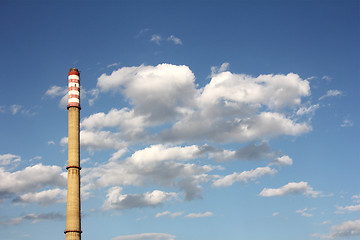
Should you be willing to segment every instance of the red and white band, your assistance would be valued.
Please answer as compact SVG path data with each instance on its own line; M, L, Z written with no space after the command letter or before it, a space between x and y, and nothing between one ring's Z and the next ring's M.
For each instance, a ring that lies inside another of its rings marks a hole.
M73 107L71 106L80 107L80 85L79 76L75 74L71 74L75 72L70 72L68 78L68 90L69 88L68 95L68 107Z

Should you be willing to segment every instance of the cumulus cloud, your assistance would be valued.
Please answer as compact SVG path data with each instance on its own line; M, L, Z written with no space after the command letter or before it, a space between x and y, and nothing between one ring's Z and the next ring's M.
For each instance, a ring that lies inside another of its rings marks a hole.
M175 240L176 236L170 234L160 233L144 233L140 234L136 234L132 235L120 236L114 238L111 240Z
M182 45L183 44L181 39L176 37L173 35L169 36L167 39L168 41L172 41L174 44L178 45Z
M220 149L206 144L200 147L202 153L208 154L209 158L213 158L217 162L225 162L234 161L235 159L252 161L257 160L261 160L265 158L272 158L279 153L273 152L272 153L269 143L265 141L258 144L254 143L250 143L242 148L235 150Z
M343 91L337 90L328 90L326 94L320 97L319 100L322 100L326 98L340 95L344 94L341 92Z
M213 216L213 213L208 211L204 213L191 213L186 215L185 217L188 218L200 218Z
M189 106L193 105L193 101L196 91L194 83L195 77L191 71L187 66L179 66L168 64L160 64L156 66L146 66L142 65L138 67L124 67L114 72L109 76L104 74L99 77L97 85L102 92L115 91L121 91L134 107L134 114L146 117L148 121L154 122L163 122L167 120L173 119L177 116L186 114L189 110Z
M254 181L258 179L260 177L266 175L272 175L274 174L278 171L269 167L258 167L258 168L248 171L244 171L240 173L234 172L234 173L221 178L214 181L212 185L216 187L230 186L231 185L235 182L240 181L245 183L249 181Z
M210 83L206 85L201 96L201 104L213 104L221 100L225 100L232 101L236 103L242 103L261 104L267 106L272 109L277 109L288 106L300 105L302 96L308 96L310 93L310 89L309 82L300 78L297 74L291 73L284 75L261 75L256 78L248 75L240 74L234 74L228 71L226 71L213 75Z
M0 220L0 224L3 225L17 225L21 224L25 221L32 221L32 223L35 223L46 220L61 220L65 219L65 216L63 214L57 213L46 213L38 214L33 213L25 215L15 218L14 218L7 220Z
M113 149L117 149L126 147L126 143L121 139L121 134L119 133L114 133L110 131L98 131L86 130L86 129L80 131L80 143L81 147L84 147L90 150L96 150ZM61 139L60 144L64 146L66 146L68 142L68 139L69 138L65 137Z
M302 194L313 197L314 198L318 197L321 193L320 191L314 191L312 187L307 184L309 183L305 182L302 181L297 183L296 182L292 182L285 185L280 188L265 188L261 191L259 195L263 197L286 196L284 195L295 194Z
M45 166L41 164L36 164L36 165L28 167L22 170L14 172L7 172L2 168L0 168L0 199L8 196L12 194L19 194L23 193L36 191L43 188L49 186L66 187L66 175L62 171L60 167L56 166Z
M103 206L105 210L112 209L124 209L144 207L155 207L159 206L165 202L175 198L178 194L171 192L169 193L158 190L154 190L153 192L148 192L141 194L121 194L123 188L119 187L112 187L108 192L106 201L105 201Z
M240 142L253 141L258 139L275 137L279 135L285 135L296 136L310 131L313 129L306 123L297 123L285 116L284 114L272 112L263 112L258 115L255 115L250 118L240 119L236 118L226 121L221 117L203 119L203 118L196 115L182 119L174 125L172 129L165 131L160 134L161 139L165 141L180 141L199 140L203 139L216 142Z
M244 147L236 151L235 156L237 158L247 160L253 160L262 159L262 158L267 156L270 152L270 145L267 143L269 142L263 142L257 145L255 143L251 143Z
M67 193L66 189L62 189L57 188L34 193L29 193L23 194L19 196L12 201L15 203L36 203L42 205L47 205L55 203L59 203L66 202Z
M7 153L9 154L6 154L0 155L0 165L11 165L9 164L19 162L21 161L21 157L13 154Z
M347 221L342 223L338 225L334 225L332 226L329 234L320 234L316 233L311 236L316 237L318 237L328 239L334 239L339 238L356 236L360 235L360 220L356 220L352 221Z
M177 187L184 192L184 200L191 200L195 198L200 198L202 190L200 183L209 181L212 177L207 174L212 171L213 167L206 165L201 166L193 163L187 163L186 160L190 160L196 158L197 154L200 150L196 145L181 147L175 147L159 145L152 145L150 147L136 151L132 156L120 161L113 159L100 167L90 168L83 174L82 182L90 188L94 188L110 186L127 185L143 186L145 185L154 184L166 187Z
M279 157L274 160L269 164L272 165L286 165L291 166L293 163L293 161L289 156L285 155L280 157Z
M262 75L255 77L243 74L235 74L228 71L229 64L225 63L218 68L213 68L210 82L200 89L195 86L195 76L187 66L180 66L168 64L161 64L154 66L123 67L114 71L110 75L104 74L98 78L97 87L102 92L120 92L131 104L133 108L113 109L108 113L97 113L85 119L81 125L85 128L97 128L114 127L118 129L126 139L137 134L141 133L137 139L146 139L145 134L150 139L165 142L179 142L205 140L216 142L241 142L252 141L284 135L296 136L311 131L311 126L306 122L299 122L281 111L287 108L299 108L302 98L310 95L310 87L308 81L293 73L272 75ZM148 131L149 127L159 127L160 131L153 133ZM299 114L311 111L311 109L302 109Z
M200 151L199 147L195 145L181 147L177 146L173 147L167 147L161 144L156 145L151 145L151 146L136 152L131 156L131 160L139 164L147 162L162 161L181 160L185 160L192 159L196 157Z

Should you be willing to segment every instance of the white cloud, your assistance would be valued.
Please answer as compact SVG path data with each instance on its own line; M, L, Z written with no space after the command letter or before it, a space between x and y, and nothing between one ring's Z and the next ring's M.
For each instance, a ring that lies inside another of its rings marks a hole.
M302 96L308 96L310 93L310 89L309 82L300 78L297 74L291 73L284 75L279 74L277 75L261 75L256 78L248 75L240 74L234 74L227 71L213 75L210 83L205 87L200 100L202 104L213 104L220 100L226 100L238 103L242 103L261 104L269 107L272 109L277 109L288 106L300 105Z
M183 212L173 212L175 213L171 213L170 216L171 218L175 218L180 216L183 215Z
M342 207L342 206L337 207L337 209L336 213L341 214L343 214L347 212L351 212L360 211L360 204L356 205L351 205Z
M275 212L271 214L273 215L271 216L275 216L274 217L279 215L279 212Z
M302 116L300 115L314 114L315 112L320 106L319 104L314 104L316 105L312 105L308 107L301 107L296 113L296 114Z
M200 218L213 216L213 213L208 211L204 213L191 213L185 216L187 218Z
M47 96L49 96L53 98L53 97L64 96L67 92L68 91L67 87L55 86L56 85L52 86L45 92L46 97Z
M190 160L196 157L199 151L197 146L173 147L167 147L159 145L154 145L147 148L136 151L132 156L120 161L112 159L106 164L98 167L87 169L82 178L82 182L89 188L94 188L110 186L129 185L140 186L156 184L165 187L175 187L184 191L184 200L190 200L201 197L202 188L199 183L207 182L213 178L208 172L213 171L213 167L206 165L201 166L193 163L184 163L184 160Z
M94 128L117 127L126 140L146 139L146 135L150 139L176 143L185 141L204 140L219 142L244 142L284 135L296 136L311 131L311 126L306 122L298 122L280 111L287 108L297 108L301 103L301 98L310 95L309 81L302 79L296 74L261 75L257 77L241 74L234 74L227 71L229 64L225 63L218 69L213 69L211 80L204 88L196 89L194 82L196 77L187 66L179 66L168 64L161 64L154 66L123 67L113 72L109 75L103 74L98 78L97 88L102 92L114 91L122 93L131 104L133 108L113 109L108 113L97 113L84 120L82 124L85 128ZM160 132L153 133L149 136L148 127L160 127ZM312 110L304 108L301 113Z
M269 165L286 165L291 166L293 163L293 161L289 156L285 155L280 157L279 157L272 161Z
M124 139L130 140L144 137L145 133L144 128L147 125L145 116L135 114L134 110L129 110L128 108L124 108L119 110L117 109L112 109L106 114L102 112L97 113L89 116L81 121L81 127L91 130L95 129L112 128L118 128L121 132Z
M355 124L353 122L348 119L344 119L343 124L342 122L341 127L351 127Z
M154 216L157 218L164 216L169 215L172 213L169 211L163 211L165 212L158 213Z
M137 39L138 38L146 32L150 31L150 29L148 28L143 28L145 29L141 29L137 35L136 34L135 39Z
M11 165L9 164L19 162L21 161L21 157L13 154L7 153L9 154L6 154L0 155L0 165Z
M312 187L307 184L309 183L301 181L303 182L297 182L299 183L293 182L289 183L280 188L265 188L261 191L259 195L265 197L283 196L291 194L302 194L313 197L314 198L318 197L321 193L320 191L314 191Z
M342 91L338 90L328 90L326 94L320 97L319 100L322 100L328 97L331 97L341 95L343 94Z
M6 221L2 220L0 220L0 224L3 225L17 225L21 224L25 221L32 221L32 223L35 223L46 220L61 220L65 219L65 216L63 214L57 213L48 213L38 214L32 213L30 214L24 215L19 217L10 219Z
M14 104L10 106L10 110L13 115L17 114L22 107L23 109L23 106L22 105Z
M182 45L183 44L181 39L176 37L173 35L172 35L166 39L169 41L171 41L175 44L178 45Z
M321 79L329 81L333 80L332 79L330 76L324 75Z
M171 218L175 218L180 216L183 215L183 212L176 212L172 213L169 211L163 211L165 212L158 213L154 216L157 218L165 216L170 216Z
M131 208L150 207L155 207L159 206L165 202L175 198L178 194L171 192L169 193L158 190L154 190L153 192L148 192L141 194L121 194L122 188L120 187L113 187L108 191L107 198L105 201L103 206L105 210L114 209L127 209Z
M306 123L297 123L285 116L284 114L272 112L263 112L259 114L249 117L243 119L237 118L225 120L223 117L207 118L197 115L185 118L175 124L173 128L160 134L163 141L185 141L206 139L210 141L219 142L240 142L253 141L258 139L275 137L279 135L285 135L296 136L310 131L313 129Z
M56 166L45 166L41 164L36 164L36 165L28 167L22 170L11 173L12 172L7 172L2 168L0 168L0 199L9 196L9 194L19 194L23 193L36 191L43 188L47 186L51 186L66 187L66 175L62 171L60 167Z
M84 147L89 149L90 150L96 150L113 149L117 149L126 147L126 145L124 141L122 141L121 136L119 133L113 133L109 131L97 131L85 130L81 130L80 133L80 143L81 147ZM69 138L65 137L61 139L60 144L64 146L66 146L68 142L68 139Z
M358 195L353 195L351 199L353 199L353 202L358 203L360 203L360 194Z
M136 234L132 235L120 236L114 238L111 240L175 240L176 236L170 234L160 233L144 233L140 234Z
M296 213L300 214L301 216L308 217L313 217L313 214L312 214L308 212L314 210L315 209L311 209L305 208L303 209L296 210Z
M107 68L116 67L120 65L120 62L116 62L111 64L110 64L105 67Z
M136 152L131 156L132 161L138 164L142 164L147 162L160 161L182 160L186 160L195 158L200 152L199 147L195 145L182 147L174 146L176 147L167 147L161 144L156 145L151 145L151 146Z
M153 34L150 39L150 42L154 42L158 45L160 45L160 40L161 42L162 38L160 35L154 34Z
M53 141L48 141L47 144L50 145L55 145L55 142Z
M21 195L13 200L14 203L36 203L42 205L47 205L55 203L61 203L66 202L67 191L64 189L54 188L56 189L52 189L34 193L28 193Z
M212 186L219 187L228 186L232 185L235 181L240 181L245 183L249 181L254 181L258 179L260 177L266 175L272 175L274 174L278 171L269 167L258 167L258 168L248 171L244 171L240 173L235 172L232 174L228 175L213 182Z
M216 66L212 66L211 69L211 77L215 76L216 74L224 72L228 70L229 70L229 68L230 64L228 62L224 62L220 67Z
M356 236L360 235L360 220L356 220L352 221L347 221L342 223L338 225L334 225L332 226L329 234L320 234L316 233L311 236L315 237L319 237L321 238L332 239L339 238Z
M142 65L138 67L124 67L114 72L109 76L104 74L99 77L97 85L102 92L113 91L122 92L130 101L130 103L134 105L133 112L136 116L144 116L148 121L153 122L162 123L183 115L187 113L189 108L194 105L194 99L196 92L194 84L195 78L190 69L186 66L179 66L168 64L160 64L156 66L146 66Z

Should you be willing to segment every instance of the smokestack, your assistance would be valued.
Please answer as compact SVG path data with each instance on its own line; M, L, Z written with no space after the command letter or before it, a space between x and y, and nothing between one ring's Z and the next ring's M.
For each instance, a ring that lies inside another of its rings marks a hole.
M81 240L81 221L80 198L80 169L81 171L80 162L80 136L79 131L80 121L79 123L80 115L80 74L77 68L71 68L68 75L68 107L67 105L68 113L68 164L67 168L68 172L67 205L66 219L65 240Z

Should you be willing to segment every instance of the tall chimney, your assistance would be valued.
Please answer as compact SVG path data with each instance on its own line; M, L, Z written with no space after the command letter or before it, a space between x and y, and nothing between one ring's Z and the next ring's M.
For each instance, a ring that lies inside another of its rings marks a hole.
M80 169L81 171L80 162L80 136L79 132L80 118L80 74L77 68L71 68L68 75L68 107L67 105L68 113L68 164L67 168L68 172L67 205L66 219L65 240L81 240L81 221L80 198Z

